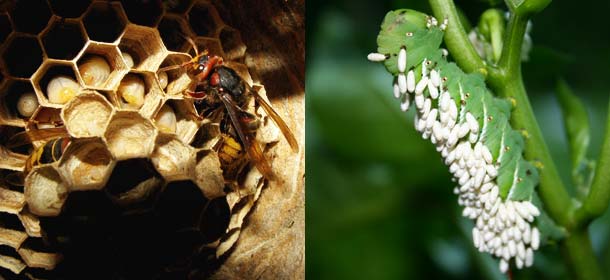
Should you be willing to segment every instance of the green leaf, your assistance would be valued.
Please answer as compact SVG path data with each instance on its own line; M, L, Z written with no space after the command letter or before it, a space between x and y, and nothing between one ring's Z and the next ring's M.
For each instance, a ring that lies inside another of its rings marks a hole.
M532 199L532 203L541 211L541 215L537 217L537 226L540 232L541 236L541 240L544 240L548 243L552 243L556 241L560 241L561 239L565 238L567 234L567 230L563 227L558 226L549 216L546 212L538 195L535 192Z
M522 15L530 14L539 12L543 10L552 0L505 0L506 4L512 12Z
M570 153L572 168L572 173L573 179L576 184L582 183L580 177L581 172L587 165L586 154L590 140L590 129L588 115L585 107L580 99L574 94L569 86L563 79L559 79L556 88L558 100L562 111L565 129L570 148Z
M478 30L485 38L491 44L492 50L493 62L496 63L499 61L502 50L504 36L505 30L505 19L502 11L495 9L489 9L484 12L481 16L478 26Z

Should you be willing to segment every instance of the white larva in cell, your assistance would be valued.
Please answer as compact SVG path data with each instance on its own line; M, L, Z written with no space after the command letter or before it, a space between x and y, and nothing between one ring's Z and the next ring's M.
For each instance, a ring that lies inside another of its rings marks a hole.
M111 69L106 59L100 56L94 55L87 58L80 64L78 66L79 71L83 80L86 85L94 87L102 87L110 75Z
M415 79L415 75L413 70L410 70L407 74L407 91L411 93L413 93L415 90L416 84Z
M439 93L438 88L433 85L431 81L429 81L428 84L428 88L430 95L431 98L433 99L437 99L439 95Z
M155 122L157 126L161 132L170 133L176 133L176 126L177 122L176 115L174 111L170 105L164 104L161 108L155 118Z
M27 92L20 95L17 104L17 109L19 114L24 117L31 117L39 105L38 100L34 92Z
M78 94L80 86L74 79L68 76L57 76L51 80L47 86L47 97L50 103L59 104L65 104Z
M406 93L407 91L407 84L406 77L404 73L400 73L399 75L398 73L397 82L399 87L400 93Z
M142 107L144 103L145 91L145 83L138 75L128 74L121 82L117 90L117 93L121 100L121 105L127 108L134 109L138 109Z
M132 57L129 53L125 52L121 52L122 56L127 67L128 68L133 68L134 66L134 61Z
M394 83L393 86L393 94L395 98L399 98L400 96L400 91L398 83Z
M162 71L157 74L158 75L158 79L159 85L161 88L161 89L165 89L167 87L168 83L168 76L166 72L164 71Z
M415 88L415 93L418 94L422 94L426 87L427 87L428 81L429 80L427 76L424 76L417 84Z
M405 47L401 48L398 55L398 59L397 64L399 72L403 73L406 71L407 59L407 55Z
M387 56L383 54L379 53L370 53L367 55L367 59L370 61L375 62L382 62L386 60L387 58Z

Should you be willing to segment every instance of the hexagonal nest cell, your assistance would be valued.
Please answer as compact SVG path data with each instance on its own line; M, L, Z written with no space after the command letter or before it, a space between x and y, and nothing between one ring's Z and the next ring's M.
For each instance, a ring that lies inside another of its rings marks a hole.
M67 60L72 60L82 49L86 42L85 33L80 21L76 20L55 20L45 32L41 35L43 46L49 58L53 58Z
M296 181L288 178L275 182L263 178L244 152L227 155L226 138L238 139L227 116L201 117L196 110L208 105L189 96L185 91L194 84L186 70L196 64L187 64L196 54L192 42L199 51L223 57L226 66L235 69L248 84L261 83L249 67L256 66L255 60L248 61L249 53L242 30L246 28L252 32L247 38L255 38L260 7L245 3L201 0L78 0L10 0L0 5L0 153L3 157L0 163L0 279L81 279L85 276L100 279L202 279L218 273L222 265L243 265L230 262L230 256L247 225L244 221L259 199L262 188L268 184L277 184L271 190L284 189L281 182ZM268 161L279 160L298 155L279 152L277 139L257 137ZM273 125L262 112L249 103L241 109L261 118L262 126L252 133L263 133ZM227 176L225 160L233 157L245 166ZM251 10L253 16L241 18L241 13L227 14L228 23L219 15L235 11ZM216 278L231 278L220 274Z
M18 78L30 78L30 77L42 63L43 53L40 45L36 37L25 35L16 35L9 39L6 43L5 49L2 53L2 58L7 68L7 73Z
M45 28L52 14L47 2L44 0L32 0L30 1L17 1L11 13L12 19L15 25L15 30L18 31L27 33L36 34Z
M87 32L89 39L94 41L111 43L116 41L123 31L126 24L125 16L120 4L111 2L103 2L94 2L90 7L83 17L82 21Z
M77 18L81 16L89 6L92 0L81 0L77 1L69 0L48 0L52 10L54 14L60 17L67 18Z

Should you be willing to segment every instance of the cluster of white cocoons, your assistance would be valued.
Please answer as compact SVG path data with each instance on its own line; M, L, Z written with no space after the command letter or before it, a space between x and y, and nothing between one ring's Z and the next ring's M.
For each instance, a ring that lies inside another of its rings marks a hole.
M432 63L424 59L421 78L416 79L414 70L406 71L407 51L404 47L399 50L397 62L399 73L393 87L393 94L400 102L401 110L408 111L412 97L417 110L414 121L415 129L421 133L424 139L429 139L440 153L458 185L454 190L458 197L458 203L464 207L462 214L476 223L472 231L474 245L481 252L487 252L500 259L499 268L504 274L508 271L510 260L514 258L514 263L517 268L528 267L533 264L534 250L538 249L540 242L540 234L537 228L531 224L540 213L536 206L528 201L503 200L499 194L499 188L496 181L500 164L499 160L494 160L490 150L479 139L481 128L475 117L465 110L465 105L460 110L443 84L446 80L437 69L427 69ZM369 55L369 60L381 62L390 56L374 53ZM437 100L438 108L432 108L433 100ZM431 26L435 25L435 21L429 21ZM426 89L429 94L424 96ZM444 28L447 22L443 22Z

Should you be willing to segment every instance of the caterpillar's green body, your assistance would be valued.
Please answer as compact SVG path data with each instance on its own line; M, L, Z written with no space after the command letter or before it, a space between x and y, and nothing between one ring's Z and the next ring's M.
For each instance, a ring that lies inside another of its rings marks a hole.
M464 215L476 221L476 226L473 230L473 239L477 248L501 258L500 267L503 272L508 269L510 259L514 258L517 267L528 266L533 262L533 250L538 249L539 231L530 223L540 214L536 207L530 202L539 179L537 169L523 157L524 138L521 133L513 129L509 123L512 104L508 101L494 97L485 84L484 77L476 73L465 73L454 63L448 62L440 47L443 39L444 26L438 27L435 19L413 10L396 10L386 15L377 40L379 61L383 61L387 71L395 76L395 93L400 88L400 96L408 109L409 100L421 94L430 105L422 106L421 95L417 107L416 128L422 132L425 138L429 137L442 154L459 184L456 193L460 194L460 204L465 206ZM415 83L429 84L423 91L408 92L398 85L409 70L415 72ZM447 99L454 103L458 112L455 119L448 118L446 105ZM461 133L456 145L451 139L451 134L463 127L471 127L468 135ZM399 60L401 49L406 49L406 67L400 70ZM431 71L439 72L442 81L438 87L432 82L434 78ZM479 125L469 125L468 114L472 115ZM431 95L432 88L441 94ZM437 120L437 113L444 116ZM491 156L483 157L484 152ZM417 123L423 119L425 124Z

